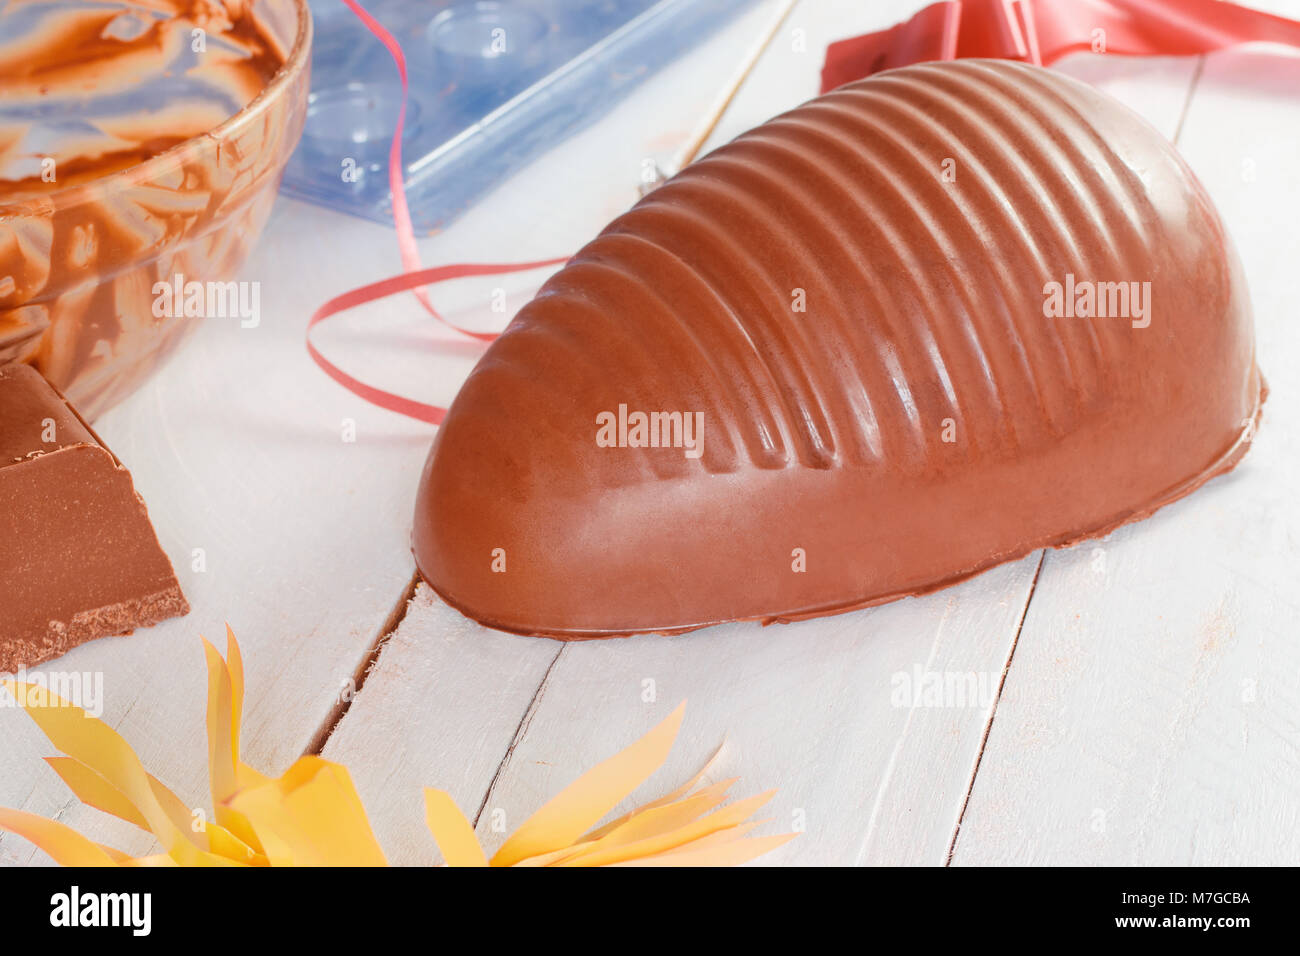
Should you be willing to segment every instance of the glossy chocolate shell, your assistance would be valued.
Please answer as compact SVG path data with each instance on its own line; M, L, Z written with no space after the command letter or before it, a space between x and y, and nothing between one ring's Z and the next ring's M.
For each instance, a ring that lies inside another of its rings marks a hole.
M493 628L565 638L679 631L735 619L784 620L825 614L927 592L1039 548L1072 543L1149 514L1233 466L1248 447L1265 389L1255 363L1251 310L1240 264L1209 197L1170 144L1135 114L1096 90L1051 71L1005 61L967 60L905 67L838 89L758 127L687 168L608 226L525 306L471 374L437 435L419 490L413 541L419 571L450 604ZM703 414L702 455L681 447L601 447L597 423L631 411Z

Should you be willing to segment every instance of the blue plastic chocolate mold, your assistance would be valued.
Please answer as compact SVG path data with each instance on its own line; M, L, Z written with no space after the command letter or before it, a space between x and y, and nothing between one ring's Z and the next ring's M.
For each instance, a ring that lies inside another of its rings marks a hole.
M416 229L426 233L446 226L490 188L544 150L601 115L654 72L758 0L373 0L366 8L400 41L407 61L411 92L402 147L408 201ZM316 37L312 61L313 87L303 140L286 169L283 187L288 194L377 221L391 223L388 152L400 102L400 82L388 52L339 0L312 0Z

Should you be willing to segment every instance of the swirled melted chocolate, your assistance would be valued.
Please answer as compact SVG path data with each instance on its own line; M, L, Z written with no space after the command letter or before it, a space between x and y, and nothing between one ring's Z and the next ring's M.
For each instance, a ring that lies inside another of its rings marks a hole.
M236 271L269 214L281 172L303 126L308 80L305 58L311 32L305 6L290 0L145 0L89 3L82 0L13 0L0 6L0 361L31 362L91 420L134 388L177 346L194 322L155 310L157 282L227 280Z
M285 61L285 51L253 15L244 0L160 0L114 3L54 3L47 0L10 0L0 12L0 202L31 196L48 196L52 190L87 182L139 163L220 124L253 100Z

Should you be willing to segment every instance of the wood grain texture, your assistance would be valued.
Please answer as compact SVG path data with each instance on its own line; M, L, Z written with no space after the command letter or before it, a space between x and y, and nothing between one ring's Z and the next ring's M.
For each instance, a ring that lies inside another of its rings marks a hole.
M764 832L804 831L800 837L764 859L768 864L943 863L1037 563L1036 554L938 594L847 614L788 625L730 624L675 637L648 636L565 645L489 797L477 830L485 846L495 847L504 835L492 827L503 820L510 830L582 771L606 758L661 720L684 698L688 703L680 741L662 772L622 810L666 792L692 775L717 747L725 744L710 779L738 778L737 797L777 787L779 792L759 817L772 817ZM948 676L975 692L926 698L925 685Z
M1217 204L1242 256L1255 308L1259 362L1273 389L1253 449L1236 471L1144 523L1119 530L1107 540L1048 555L955 848L954 864L1296 864L1300 859L1300 648L1295 639L1300 597L1300 514L1294 490L1300 467L1300 388L1293 372L1300 360L1300 340L1295 333L1295 272L1300 246L1293 224L1300 213L1300 102L1300 59L1234 51L1209 56L1182 125L1179 146Z

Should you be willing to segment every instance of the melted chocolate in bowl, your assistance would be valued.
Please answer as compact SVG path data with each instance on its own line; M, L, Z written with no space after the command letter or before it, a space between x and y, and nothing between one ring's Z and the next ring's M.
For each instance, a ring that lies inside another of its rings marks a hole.
M140 0L133 3L12 0L0 9L0 361L31 362L91 419L131 392L200 320L172 304L156 309L155 283L223 282L233 277L265 224L286 162L302 131L309 83L310 20L305 0Z

